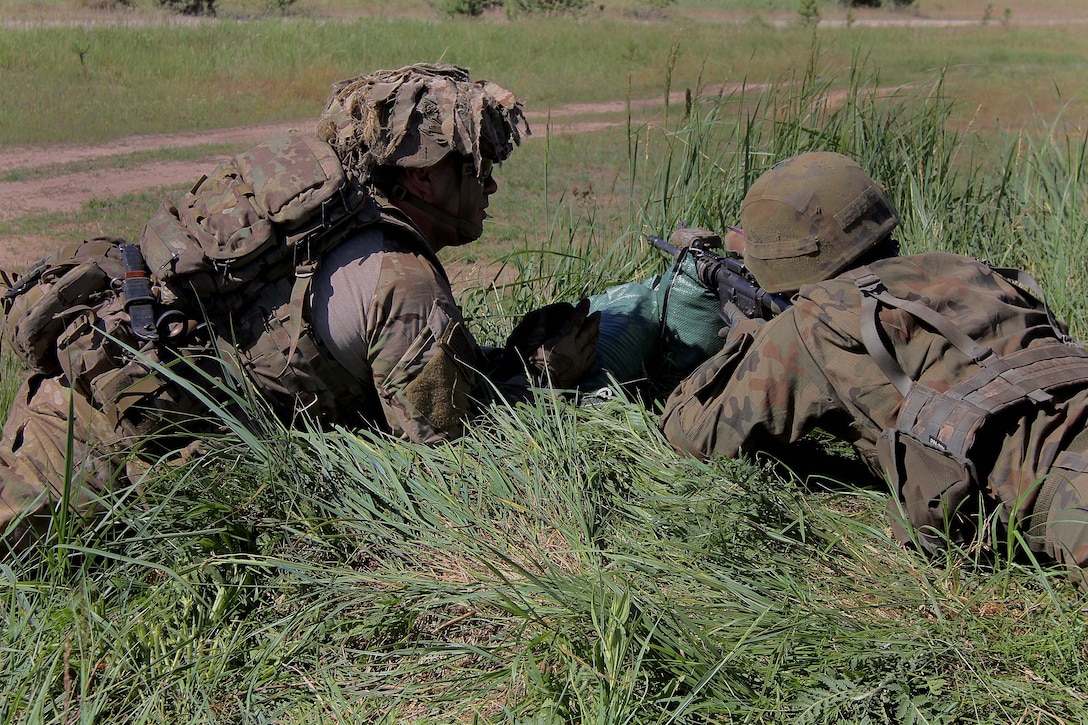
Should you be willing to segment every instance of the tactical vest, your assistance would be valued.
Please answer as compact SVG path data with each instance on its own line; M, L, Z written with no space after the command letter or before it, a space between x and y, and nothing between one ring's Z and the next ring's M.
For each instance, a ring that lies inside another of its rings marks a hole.
M985 473L976 469L976 445L989 423L1007 414L1022 414L1026 407L1048 405L1060 391L1083 388L1088 381L1088 350L1067 335L1049 309L1035 280L1022 271L990 267L993 272L1015 283L1046 310L1055 339L1002 356L967 336L947 317L920 302L893 296L869 266L857 269L855 283L862 294L861 335L865 349L903 398L895 428L883 432L877 446L877 456L905 508L907 521L914 528L922 547L931 553L942 548L945 533L962 542L973 532L968 498L985 489ZM910 378L901 367L882 332L879 314L881 305L904 310L938 333L978 366L975 372L941 393ZM1035 511L1050 505L1049 478L1038 495ZM894 530L901 542L911 540L899 516L892 516Z
M384 221L377 203L347 178L332 148L309 134L289 133L273 138L218 165L175 204L165 201L147 224L136 247L117 239L100 238L60 251L34 266L5 293L3 339L33 372L49 375L63 372L72 384L120 422L131 406L117 407L120 398L146 402L172 386L150 364L182 358L196 368L207 368L208 359L218 360L218 377L249 378L280 417L289 418L303 411L322 421L352 423L383 418L374 390L367 390L326 352L310 328L306 304L309 282L322 256L357 230Z

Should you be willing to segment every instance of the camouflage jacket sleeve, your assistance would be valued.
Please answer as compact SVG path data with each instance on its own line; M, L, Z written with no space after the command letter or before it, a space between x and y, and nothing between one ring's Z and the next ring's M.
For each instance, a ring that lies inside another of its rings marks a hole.
M477 383L478 348L463 319L439 262L428 252L392 239L380 229L371 229L336 248L324 259L315 282L312 305L315 328L332 355L355 377L375 387L389 431L419 442L431 443L460 436L465 418L470 413L469 392Z
M675 389L669 398L659 425L670 442L679 449L701 458L731 457L742 451L750 452L797 440L812 429L820 418L836 407L836 395L801 338L792 309L765 325L755 334L747 332L738 335L720 352L698 368Z

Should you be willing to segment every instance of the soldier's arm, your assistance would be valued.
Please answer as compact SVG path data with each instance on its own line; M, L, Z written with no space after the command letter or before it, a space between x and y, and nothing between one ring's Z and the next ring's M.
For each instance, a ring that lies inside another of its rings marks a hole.
M820 417L832 408L837 397L803 342L796 325L795 315L788 311L763 327L758 334L740 334L719 353L698 368L676 388L670 396L659 425L670 442L679 449L701 458L732 457L741 452L755 452L778 444L796 441L813 428Z
M464 322L450 289L431 266L411 253L385 253L382 265L382 273L367 316L367 356L386 419L393 432L419 442L430 443L457 437L463 432L463 424L471 412L469 393L476 384L479 353L477 344Z
M328 253L313 282L312 317L317 332L337 362L364 384L373 386L382 408L369 414L380 414L393 434L428 443L459 436L467 411L466 392L475 383L476 344L465 327L448 284L439 269L424 255L386 239L379 228L347 242Z

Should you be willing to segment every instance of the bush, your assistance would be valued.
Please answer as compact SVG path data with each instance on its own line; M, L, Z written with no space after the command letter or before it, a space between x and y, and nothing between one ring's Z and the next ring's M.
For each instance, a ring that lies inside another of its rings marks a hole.
M106 11L117 10L121 8L130 8L134 6L134 0L81 0L80 4L84 7L96 10L101 10Z
M216 15L215 4L216 0L158 0L159 5L182 15L197 16L207 16L211 17Z
M434 7L440 12L449 16L460 15L474 17L482 15L485 10L495 7L505 7L508 17L523 14L553 14L572 13L585 8L590 4L590 0L434 0ZM663 7L676 1L674 0L648 0L649 4L658 7Z
M447 16L463 15L475 17L481 15L485 9L494 5L494 0L437 0L435 8Z
M798 8L798 16L803 24L809 25L818 23L820 19L820 14L818 4L818 0L800 0Z
M289 8L295 4L297 0L265 0L266 7L273 11L277 11L286 14Z
M913 5L916 0L839 0L839 6L856 7L882 7L886 6L903 7L907 7Z
M585 8L590 4L590 0L504 0L504 5L509 15L526 14L555 14L572 13Z

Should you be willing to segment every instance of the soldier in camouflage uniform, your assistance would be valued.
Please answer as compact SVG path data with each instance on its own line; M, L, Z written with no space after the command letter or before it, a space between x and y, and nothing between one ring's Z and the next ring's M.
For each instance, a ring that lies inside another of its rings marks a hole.
M466 326L437 253L445 247L471 243L482 234L489 196L497 190L492 165L504 161L529 132L520 101L495 83L471 80L464 68L419 64L338 82L316 129L316 138L334 151L348 181L341 196L365 198L336 228L349 230L322 257L295 269L295 279L263 280L250 286L256 291L223 320L210 319L214 338L203 338L195 360L208 357L211 344L234 347L232 358L284 419L293 420L303 408L319 421L368 426L419 442L432 443L460 436L466 421L493 398L520 399L539 386L571 387L595 361L599 314L588 314L589 303L552 305L527 314L502 349L481 349ZM87 308L55 340L61 371L33 374L17 394L0 442L0 550L21 548L50 525L51 514L64 499L76 510L94 510L97 494L114 486L134 450L150 439L162 442L165 430L198 435L205 415L199 402L113 344L114 337L132 340L129 308L111 286L97 297L75 296L69 303ZM177 224L185 220L184 201L165 205L145 229L140 246L152 269L185 264L185 254L177 254ZM94 240L77 249L71 267L90 259L106 282L124 277L114 240ZM174 342L136 345L151 361L164 361L187 354ZM176 288L161 278L156 293L160 307L183 296L192 279L178 275ZM260 167L279 171L293 162L287 158ZM201 200L199 218L219 197ZM217 169L212 179L237 177ZM207 299L200 306L213 311L216 301Z
M481 350L463 322L444 269L435 254L445 247L465 245L481 237L489 196L497 190L492 165L503 161L528 130L519 102L510 92L484 80L474 83L459 69L416 66L398 71L366 76L337 84L317 132L335 148L350 175L367 180L382 209L382 221L339 245L321 263L313 283L311 306L315 331L334 359L376 395L381 408L379 417L394 433L425 443L456 437L473 405L499 395L512 400L524 396L530 384L547 384L569 389L595 360L598 315L588 315L588 300L577 309L560 303L529 314L502 350ZM386 119L384 127L375 127L375 119Z
M789 460L782 447L818 428L852 444L876 475L889 478L900 500L890 502L895 535L932 553L949 539L963 541L974 535L979 513L995 512L1004 526L1015 522L1032 549L1066 565L1074 581L1084 585L1088 551L1088 355L1053 317L1030 278L959 255L940 253L900 256L890 234L900 221L882 189L850 158L818 151L781 162L755 181L741 207L741 221L746 235L745 262L763 288L776 292L796 292L792 307L769 323L746 319L731 305L723 303L723 317L730 321L726 347L682 382L669 398L659 426L675 447L702 458L768 451Z

